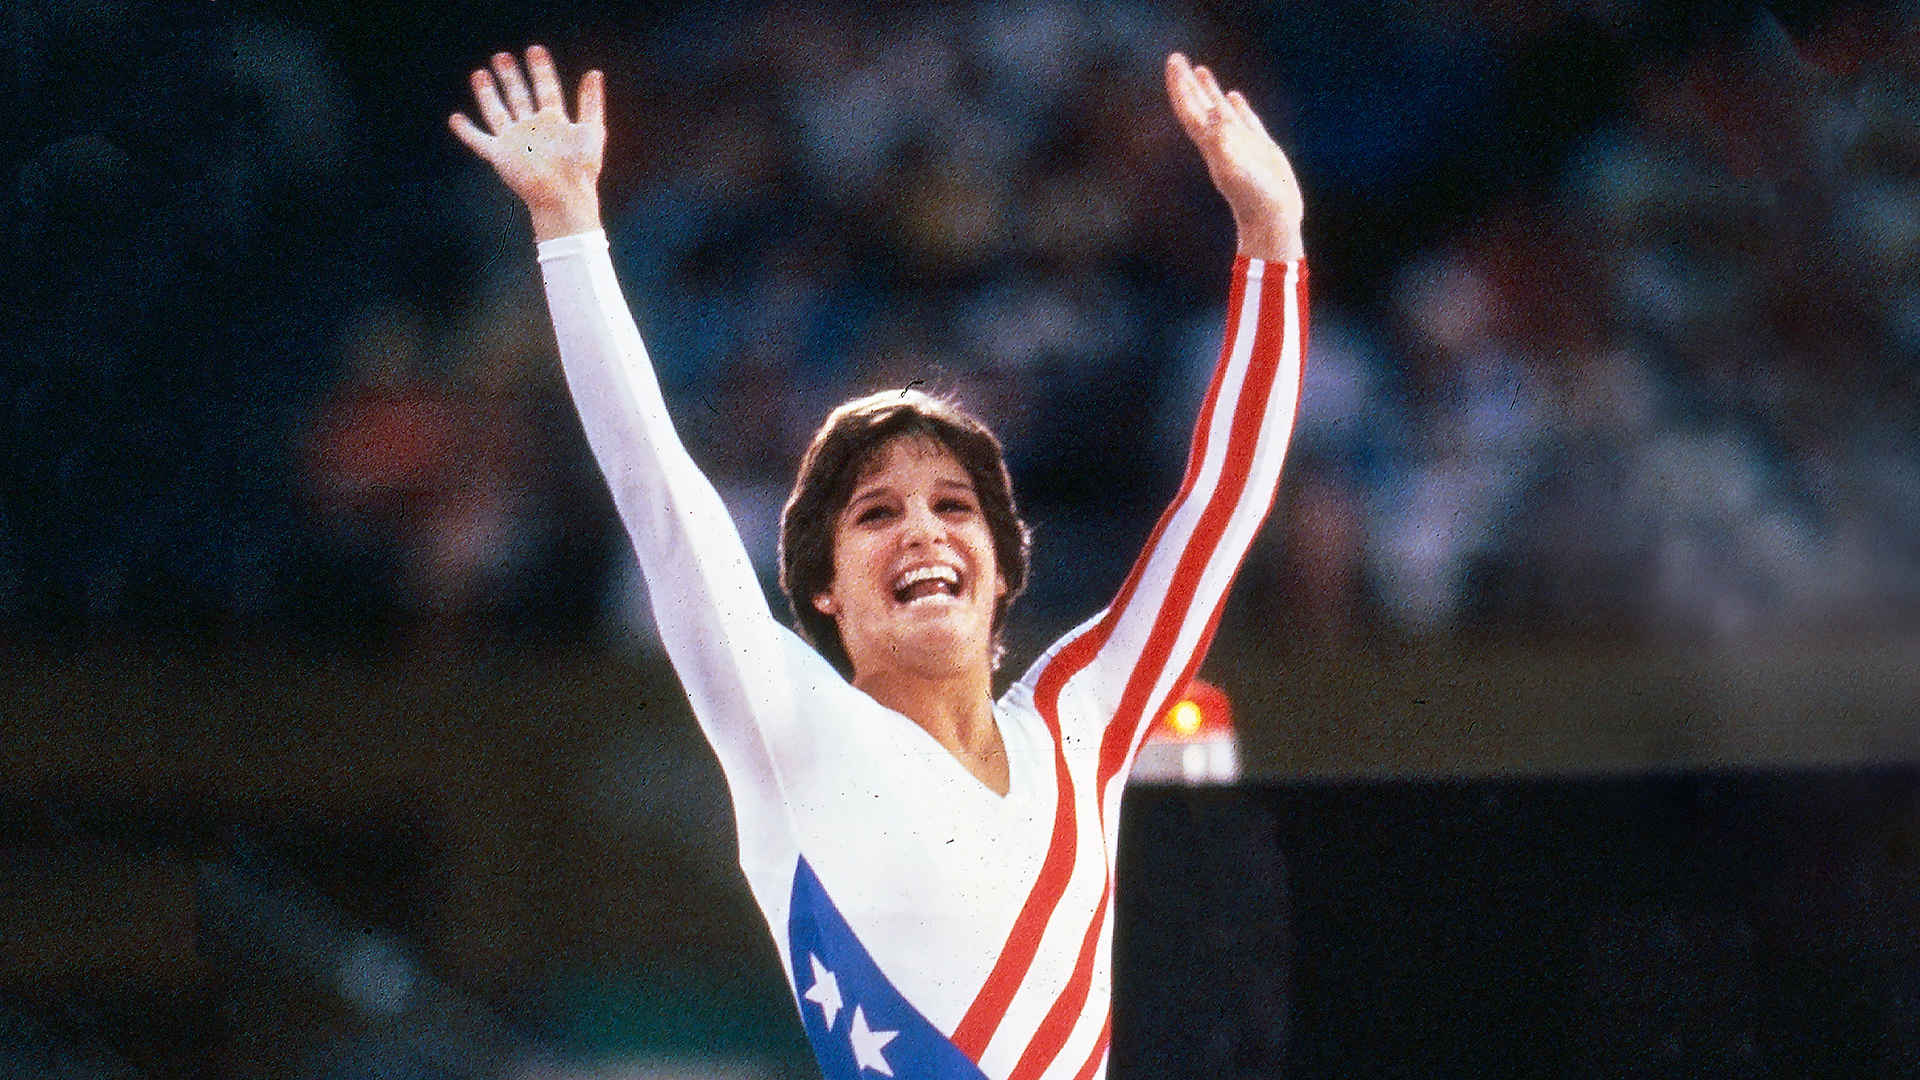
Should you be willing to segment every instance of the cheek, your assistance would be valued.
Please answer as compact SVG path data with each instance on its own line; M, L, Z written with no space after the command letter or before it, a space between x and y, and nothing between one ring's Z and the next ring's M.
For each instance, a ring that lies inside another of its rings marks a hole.
M982 563L991 569L993 580L993 594L997 598L1005 595L1008 590L1005 575L999 559L999 553L992 532L982 524L978 529L978 535L975 541L975 547L981 554Z
M831 566L832 576L829 587L837 589L859 582L865 577L864 568L871 562L873 545L869 539L850 530L840 529L834 537Z

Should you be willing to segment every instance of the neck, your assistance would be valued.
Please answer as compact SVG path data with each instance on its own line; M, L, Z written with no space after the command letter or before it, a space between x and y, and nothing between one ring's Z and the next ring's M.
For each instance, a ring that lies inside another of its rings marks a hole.
M998 794L1006 795L1010 783L1003 742L992 712L991 674L984 666L976 673L940 678L928 678L896 670L855 676L854 685L887 707L913 720L949 751L984 784Z

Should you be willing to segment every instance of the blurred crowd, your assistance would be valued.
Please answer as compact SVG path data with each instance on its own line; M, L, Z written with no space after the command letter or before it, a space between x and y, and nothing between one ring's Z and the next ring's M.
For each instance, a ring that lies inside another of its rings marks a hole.
M1911 7L1839 9L1808 39L1795 42L1766 17L1734 22L1684 55L1633 70L1625 114L1583 140L1553 185L1517 195L1401 268L1385 314L1342 359L1376 392L1349 413L1368 433L1333 449L1328 493L1304 505L1352 519L1308 561L1348 561L1382 613L1416 629L1478 624L1535 631L1620 630L1724 639L1913 629L1920 606L1920 413L1920 22Z
M776 5L749 16L708 6L604 36L576 50L609 71L613 104L604 197L616 264L683 435L726 499L771 590L779 512L804 443L831 406L858 392L911 384L958 397L993 422L1062 574L1029 605L1045 611L1050 594L1085 608L1084 566L1118 580L1111 532L1146 528L1178 469L1185 432L1206 366L1167 360L1193 347L1196 322L1215 326L1233 241L1230 222L1165 105L1160 62L1176 46L1203 53L1223 36L1193 9L1155 4ZM522 623L529 583L569 575L605 581L600 624L614 634L646 635L644 586L605 509L565 410L519 209L470 161L466 231L514 239L476 275L476 300L456 321L411 303L372 304L343 337L345 372L301 438L304 486L331 545L318 562L336 583L379 575L399 621L453 639Z
M1798 41L1757 8L1714 14L1681 46L1623 70L1620 110L1573 144L1563 163L1392 266L1382 294L1354 307L1319 303L1296 457L1275 538L1248 574L1255 605L1316 636L1373 624L1420 632L1476 627L1524 634L1647 633L1709 638L1908 629L1920 614L1920 467L1913 382L1920 355L1920 37L1910 8L1841 5ZM1246 27L1222 27L1179 5L1061 3L921 7L893 20L861 7L786 9L709 34L675 26L641 66L649 89L626 145L640 151L614 215L622 269L679 412L764 562L771 562L774 518L797 452L827 406L853 392L921 380L966 399L1001 427L1017 475L1042 497L1033 511L1066 573L1109 574L1107 516L1149 516L1184 448L1185 426L1217 346L1223 221L1164 109L1153 73L1168 47L1244 56ZM1421 49L1515 50L1416 5L1400 14ZM1280 127L1308 92L1251 87ZM1502 31L1512 40L1556 29L1519 20ZM684 102L716 105L685 122Z
M1261 624L1333 639L1358 630L1747 636L1908 629L1920 616L1920 473L1912 386L1920 343L1920 21L1911 3L1836 2L1790 30L1753 5L1532 5L1320 2L1258 16L1173 0L870 1L856 4L668 5L563 31L562 64L609 71L613 114L605 199L616 262L684 436L720 487L770 581L778 510L803 442L830 405L856 392L912 384L958 396L1001 432L1040 547L1031 618L1053 630L1113 584L1177 476L1191 414L1217 346L1232 225L1164 105L1159 62L1174 47L1214 62L1269 118L1306 180L1316 292L1311 355L1292 471L1242 594ZM46 116L7 135L18 162L13 310L23 331L5 374L16 417L0 538L0 606L25 619L275 620L381 645L399 631L458 640L547 631L645 633L639 584L566 404L518 207L436 124L462 88L456 68L509 41L471 29L439 40L448 86L383 120L366 100L407 63L389 38L350 67L345 43L288 15L194 10L179 48L146 31L183 19L168 3L75 7L30 2L12 28L16 79ZM154 87L205 106L159 135Z

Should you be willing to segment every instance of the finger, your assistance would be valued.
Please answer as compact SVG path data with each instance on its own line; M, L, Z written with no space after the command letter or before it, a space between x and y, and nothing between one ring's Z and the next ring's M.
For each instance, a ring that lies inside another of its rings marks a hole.
M539 109L560 109L564 114L565 108L564 94L550 53L543 46L533 45L526 50L527 69L531 77L535 103Z
M1245 96L1238 90L1228 92L1227 100L1237 118L1242 124L1263 136L1267 134L1264 124Z
M1180 96L1174 99L1173 103L1176 119L1189 138L1197 142L1210 137L1210 126L1207 113L1196 89L1184 88Z
M512 118L501 98L498 87L491 72L483 68L474 71L469 78L478 108L482 117L493 132L498 133L512 122Z
M1204 102L1204 92L1194 73L1194 69L1185 56L1175 53L1168 58L1167 79L1169 99L1178 120L1192 138L1199 138L1206 128L1206 110Z
M494 55L492 59L493 72L504 93L506 102L515 118L529 116L534 110L528 90L517 61L510 53L502 52Z
M599 69L587 71L582 78L579 91L578 112L579 123L595 127L603 127L605 102L604 83L604 75Z
M1183 80L1192 76L1192 66L1190 60L1182 53L1176 51L1168 55L1165 66L1166 81L1170 91Z
M1195 69L1196 78L1202 89L1209 112L1222 112L1228 107L1225 94L1211 70L1203 65Z
M492 137L482 130L468 117L463 113L456 113L449 117L448 124L453 134L462 142L477 154L484 158L488 156L489 144L493 141Z

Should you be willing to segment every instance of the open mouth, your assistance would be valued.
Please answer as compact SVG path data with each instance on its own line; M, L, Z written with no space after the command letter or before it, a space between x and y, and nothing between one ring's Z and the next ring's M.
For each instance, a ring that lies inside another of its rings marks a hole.
M961 581L959 573L952 567L941 565L930 565L915 568L904 573L896 580L893 591L896 601L904 604L940 597L957 597L960 593Z

